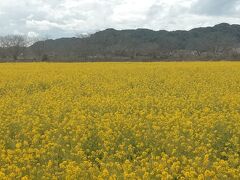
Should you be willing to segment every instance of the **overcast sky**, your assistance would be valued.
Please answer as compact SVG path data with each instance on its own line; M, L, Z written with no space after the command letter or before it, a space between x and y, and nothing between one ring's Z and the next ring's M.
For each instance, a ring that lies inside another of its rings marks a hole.
M164 29L167 30L174 30L179 29L184 30L188 30L195 27L204 26L211 26L222 22L226 22L232 24L240 24L240 0L0 0L0 35L7 34L27 34L31 36L35 36L39 35L53 38L74 36L81 33L91 33L108 28L123 29L127 29L146 28L156 30Z

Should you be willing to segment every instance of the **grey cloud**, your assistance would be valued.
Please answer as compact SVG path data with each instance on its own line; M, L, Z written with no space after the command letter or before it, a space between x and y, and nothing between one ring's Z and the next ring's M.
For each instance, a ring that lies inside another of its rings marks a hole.
M240 1L238 0L198 0L197 2L193 4L192 9L193 12L200 14L214 16L226 16L235 15L240 12L237 8L237 5L238 7Z
M10 0L2 1L0 0L0 35L4 34L15 33L34 34L47 35L53 38L73 36L78 33L90 33L108 28L124 29L141 28L147 28L156 30L163 29L169 30L184 29L188 29L200 26L205 26L212 25L223 22L234 23L240 23L240 5L239 0L140 0L66 0Z
M164 15L163 11L166 10L163 8L165 7L159 4L154 5L156 4L153 5L151 6L148 11L147 14L148 19L152 19L157 18L159 17L159 13L160 14Z

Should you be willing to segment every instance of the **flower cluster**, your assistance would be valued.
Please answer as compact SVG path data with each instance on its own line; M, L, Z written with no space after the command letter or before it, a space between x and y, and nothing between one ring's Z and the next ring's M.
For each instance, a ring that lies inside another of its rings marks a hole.
M144 179L240 179L240 173L240 63L214 62L192 62L190 63L106 63L52 64L48 63L16 64L0 64L0 179Z

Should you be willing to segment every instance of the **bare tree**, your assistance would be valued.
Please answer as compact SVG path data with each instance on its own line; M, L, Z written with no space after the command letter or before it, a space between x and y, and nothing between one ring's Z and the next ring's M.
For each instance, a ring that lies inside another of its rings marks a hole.
M1 36L0 39L0 45L4 51L5 51L7 55L15 60L17 60L19 56L23 54L25 49L26 48L28 44L27 37L23 35L8 35L4 36Z

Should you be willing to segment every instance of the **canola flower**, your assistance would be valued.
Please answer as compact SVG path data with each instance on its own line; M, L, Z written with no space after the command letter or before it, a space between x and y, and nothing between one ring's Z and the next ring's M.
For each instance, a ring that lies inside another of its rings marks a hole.
M0 64L0 179L146 179L240 179L240 62L194 62L190 63L74 63L64 64L38 63Z

